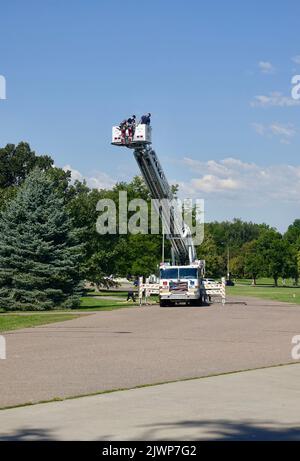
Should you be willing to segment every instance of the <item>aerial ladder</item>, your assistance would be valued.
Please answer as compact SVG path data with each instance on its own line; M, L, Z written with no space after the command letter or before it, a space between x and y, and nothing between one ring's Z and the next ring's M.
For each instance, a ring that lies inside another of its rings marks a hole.
M201 304L209 298L203 280L205 268L205 261L198 260L190 228L182 219L182 210L178 208L170 186L167 180L158 158L151 146L152 142L152 127L147 124L137 124L133 136L129 137L127 131L122 133L119 126L113 126L112 133L112 144L133 149L135 158L153 200L157 213L161 216L163 233L166 229L167 236L171 244L172 264L162 262L160 266L160 276L159 291L160 305L165 306L183 302L195 305Z
M146 184L150 191L152 199L155 199L154 204L158 213L161 211L161 217L163 225L163 229L168 231L167 236L171 242L172 260L173 264L177 263L183 265L192 264L197 260L196 252L189 226L181 219L181 210L178 209L177 204L159 161L155 151L148 145L144 146L142 145L134 148L134 155Z

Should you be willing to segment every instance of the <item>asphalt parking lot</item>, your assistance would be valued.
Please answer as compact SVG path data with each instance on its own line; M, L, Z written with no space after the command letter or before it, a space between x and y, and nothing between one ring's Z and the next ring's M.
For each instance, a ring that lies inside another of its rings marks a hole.
M156 306L99 312L66 322L9 332L5 335L7 343L7 360L0 360L0 408L54 399L170 381L262 367L292 362L291 351L291 338L300 333L300 308L294 305L251 298L242 300L248 304L228 304L223 308L219 303L208 307L184 307L162 308ZM240 300L233 298L235 303Z

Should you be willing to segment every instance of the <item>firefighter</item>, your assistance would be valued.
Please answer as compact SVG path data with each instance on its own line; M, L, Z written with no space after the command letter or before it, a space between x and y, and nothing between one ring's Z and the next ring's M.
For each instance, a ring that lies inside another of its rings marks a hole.
M120 123L119 128L121 132L121 135L122 143L125 143L126 137L126 132L128 127L127 123L127 119L125 119Z
M143 115L141 118L141 119L140 123L143 124L150 125L151 119L151 113L146 114L148 115Z
M132 140L134 133L136 125L136 117L137 116L133 115L127 120L128 133L129 139L130 142Z

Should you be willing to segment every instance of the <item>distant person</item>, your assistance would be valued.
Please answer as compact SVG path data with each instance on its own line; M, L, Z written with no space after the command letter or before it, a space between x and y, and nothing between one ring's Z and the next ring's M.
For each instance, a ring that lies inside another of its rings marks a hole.
M125 143L126 135L126 131L128 127L127 120L128 119L124 119L119 125L119 128L121 132L121 138L123 143Z
M135 293L132 291L128 291L127 299L127 303L131 298L134 303L136 300Z
M131 141L133 137L135 131L136 123L136 117L137 116L133 115L127 120L128 134L130 142Z
M143 115L141 118L141 119L140 123L143 124L150 125L151 119L151 113L146 114L148 115Z

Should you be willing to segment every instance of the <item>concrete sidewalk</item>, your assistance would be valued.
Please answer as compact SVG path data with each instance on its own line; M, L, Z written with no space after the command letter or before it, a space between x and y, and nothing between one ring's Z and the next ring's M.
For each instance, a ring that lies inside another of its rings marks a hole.
M210 440L300 440L300 364L291 365L218 376L111 393L107 394L0 411L0 440Z
M7 345L7 360L0 360L0 407L91 393L96 392L195 377L200 377L232 371L236 371L291 362L292 336L300 334L300 307L282 303L249 298L246 305L229 304L225 306L160 308L156 306L100 312L68 321L5 333Z

